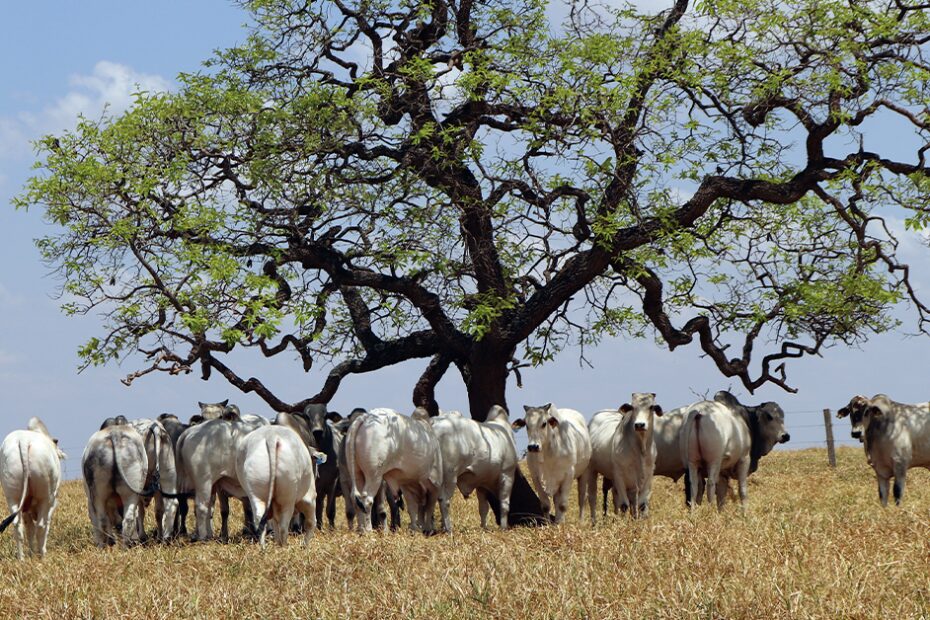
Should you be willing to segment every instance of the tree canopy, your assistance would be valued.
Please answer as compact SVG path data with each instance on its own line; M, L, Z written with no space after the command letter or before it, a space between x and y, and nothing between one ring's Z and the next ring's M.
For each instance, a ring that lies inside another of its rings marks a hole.
M57 228L37 245L62 279L67 313L100 313L103 329L79 350L84 365L133 356L145 361L125 381L153 372L218 371L240 390L254 391L278 411L330 400L343 377L422 357L425 367L412 399L435 411L434 387L451 365L458 369L468 389L472 414L481 418L491 404L504 404L507 375L526 364L542 364L570 345L594 346L605 337L654 335L672 350L695 341L723 375L738 378L750 392L768 382L790 390L784 362L896 327L892 307L909 300L922 331L930 314L909 283L909 269L896 258L893 218L921 231L930 215L930 116L930 7L905 0L868 1L678 0L657 14L590 2L434 0L252 0L252 31L244 45L216 53L198 74L182 75L173 93L139 93L133 108L121 115L82 120L74 131L41 140L38 172L16 202L21 208L40 204ZM307 372L321 361L332 364L321 391L296 404L283 401L258 378L245 379L225 355L238 348L256 348L266 356L297 355ZM876 125L894 141L873 139Z

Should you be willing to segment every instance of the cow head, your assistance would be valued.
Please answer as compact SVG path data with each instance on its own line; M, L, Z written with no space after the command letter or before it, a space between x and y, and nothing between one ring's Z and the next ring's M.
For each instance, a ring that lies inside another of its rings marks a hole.
M655 393L632 393L632 404L628 403L621 406L618 410L625 416L629 416L627 419L630 424L641 440L644 441L652 431L654 423L654 416L662 416L662 408L655 403Z
M305 406L302 413L307 425L308 430L317 442L321 441L324 433L327 413L327 406L324 404L312 403Z
M218 403L208 403L198 402L200 409L200 415L206 420L208 420L222 417L229 402L227 399Z
M487 422L500 421L506 424L509 420L509 416L507 410L503 407L499 405L493 405L490 409L485 420Z
M752 433L753 449L760 456L765 456L779 443L786 443L792 438L785 430L785 413L777 403L767 402L755 407L746 407L750 417L756 422L749 425Z
M553 404L549 403L540 407L524 406L525 414L524 418L516 420L511 424L514 430L525 427L528 435L527 451L533 453L540 453L548 443L550 435L558 430L559 422L556 413L556 409Z
M837 417L841 419L845 417L849 417L851 426L851 436L856 439L862 441L864 434L866 413L870 406L870 400L864 396L856 395L850 400L848 404L837 412Z
M188 426L195 426L205 422L207 420L202 415L196 414L191 417L189 421Z
M234 405L225 406L220 418L227 421L236 421L241 420L241 412L238 406Z

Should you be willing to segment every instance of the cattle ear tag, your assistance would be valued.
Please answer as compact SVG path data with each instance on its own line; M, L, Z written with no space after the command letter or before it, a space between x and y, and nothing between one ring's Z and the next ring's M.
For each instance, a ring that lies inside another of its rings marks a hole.
M558 421L555 417L551 417L548 419L548 423L550 427L555 427L558 425Z
M327 457L325 453L322 453L318 452L314 454L314 462L318 465L324 464L327 460Z

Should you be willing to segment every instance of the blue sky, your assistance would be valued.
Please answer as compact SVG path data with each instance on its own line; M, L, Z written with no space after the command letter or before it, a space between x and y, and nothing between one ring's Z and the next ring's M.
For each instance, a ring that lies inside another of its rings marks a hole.
M76 478L83 444L104 417L121 413L131 417L154 416L166 410L185 417L195 412L197 401L233 400L247 412L272 414L258 397L238 393L217 376L205 383L195 374L180 377L146 376L126 389L118 380L136 368L132 358L122 367L92 368L78 375L76 348L99 328L93 317L66 318L53 297L57 282L41 262L31 240L49 232L39 209L16 213L8 204L29 175L34 156L29 140L70 127L78 114L98 115L106 102L117 112L129 104L133 90L169 87L178 72L196 70L212 51L243 40L246 14L226 0L131 2L89 0L85 2L11 3L4 8L5 35L0 41L0 199L0 436L23 426L30 415L41 416L69 453L65 475ZM524 389L509 386L510 408L551 401L590 414L599 409L624 403L633 391L653 391L667 410L728 387L749 403L775 399L785 408L793 441L788 447L805 448L822 441L821 408L838 409L854 394L884 392L905 403L930 400L927 363L930 340L891 334L874 339L860 350L837 347L826 351L823 358L797 361L789 364L789 379L801 391L796 396L768 386L750 397L735 382L723 378L694 345L671 353L649 341L610 340L588 355L595 368L581 368L576 351L566 351L556 363L523 373ZM331 406L343 412L357 406L389 406L407 412L414 383L426 360L347 379ZM258 376L292 402L319 391L325 368L305 375L291 359L268 360L245 357L236 361L243 376ZM929 250L914 236L903 240L901 256L913 265L919 292L930 290ZM439 389L440 406L449 409L468 409L458 374L451 370ZM846 421L837 424L837 437L849 440ZM905 316L905 328L913 332L913 320Z

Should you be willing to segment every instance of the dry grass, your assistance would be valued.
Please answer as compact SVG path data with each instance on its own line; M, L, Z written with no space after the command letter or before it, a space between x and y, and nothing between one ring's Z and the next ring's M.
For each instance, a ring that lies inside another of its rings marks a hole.
M262 551L254 544L183 544L100 551L92 546L83 492L78 481L64 485L45 561L15 562L12 537L6 533L0 543L0 616L30 618L94 617L327 618L459 618L482 617L509 618L905 618L930 617L930 475L912 469L904 508L880 509L873 479L860 449L840 449L836 472L827 469L823 450L777 453L766 458L750 485L750 506L745 515L731 505L720 515L704 506L691 516L683 509L679 487L658 478L650 519L641 522L611 518L595 527L578 523L574 506L569 523L561 527L484 532L479 529L476 500L455 502L456 534L429 538L403 533L362 537L342 529L317 535L308 549L294 536L288 548Z

